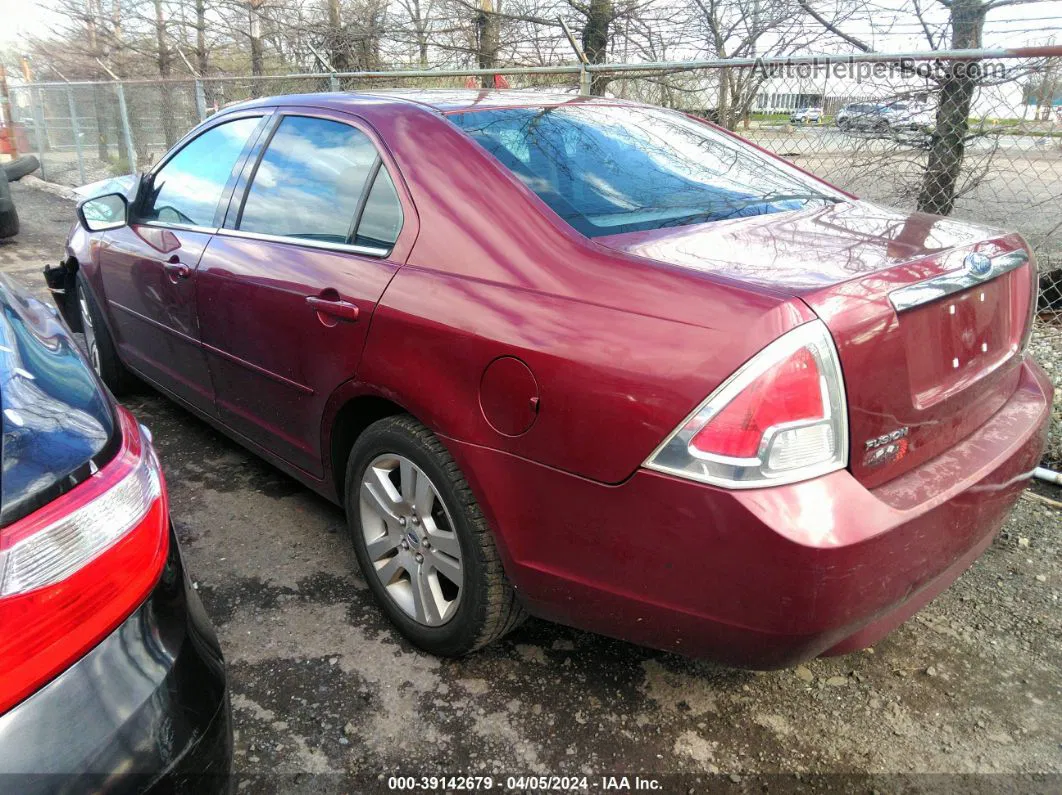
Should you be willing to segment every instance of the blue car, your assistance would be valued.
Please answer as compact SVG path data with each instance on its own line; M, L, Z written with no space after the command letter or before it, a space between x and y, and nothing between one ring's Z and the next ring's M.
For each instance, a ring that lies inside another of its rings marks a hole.
M232 753L231 722L224 663L216 635L187 576L169 517L167 491L149 433L103 387L56 311L0 275L0 687L0 781L8 792L220 792L228 790Z

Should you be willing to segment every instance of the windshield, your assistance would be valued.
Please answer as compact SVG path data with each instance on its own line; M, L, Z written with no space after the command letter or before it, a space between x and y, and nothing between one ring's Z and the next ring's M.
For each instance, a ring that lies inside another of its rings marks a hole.
M707 125L667 111L625 106L596 105L488 110L452 114L448 117L504 164L566 222L582 234L592 237L786 211L840 199L812 181Z

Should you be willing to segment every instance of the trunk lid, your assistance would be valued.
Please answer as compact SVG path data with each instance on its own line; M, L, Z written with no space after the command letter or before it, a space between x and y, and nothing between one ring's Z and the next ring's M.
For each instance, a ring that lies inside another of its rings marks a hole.
M0 274L0 457L0 529L27 515L85 480L111 457L119 441L112 404L78 350L76 342L51 309L26 293L7 277Z
M907 214L862 202L847 202L819 209L596 238L596 242L611 249L686 268L712 273L716 277L803 300L828 326L838 349L847 391L851 445L849 460L852 474L868 487L879 485L938 455L975 430L1006 402L1018 384L1021 349L1031 323L1035 268L1020 237L962 222L919 213ZM973 254L975 269L966 257Z

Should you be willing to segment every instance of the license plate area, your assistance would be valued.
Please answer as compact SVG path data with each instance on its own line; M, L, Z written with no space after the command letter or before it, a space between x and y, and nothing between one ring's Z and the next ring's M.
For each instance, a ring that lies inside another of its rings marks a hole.
M1011 271L991 280L901 313L898 318L906 349L912 400L917 409L925 409L968 387L1000 366L1016 352L1025 311L1017 305L1021 292L1014 289L1015 272Z

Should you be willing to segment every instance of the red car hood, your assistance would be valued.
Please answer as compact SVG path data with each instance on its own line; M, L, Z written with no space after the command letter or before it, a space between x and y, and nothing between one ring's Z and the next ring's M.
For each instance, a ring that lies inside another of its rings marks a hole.
M888 481L949 448L985 422L1016 389L1036 282L1031 263L941 299L897 313L889 297L895 289L963 269L965 257L973 250L992 257L1024 247L1021 238L963 222L918 213L908 214L853 200L812 210L772 214L688 227L622 234L595 239L598 244L629 254L708 274L781 295L800 297L828 326L838 349L847 392L851 438L850 469L869 487ZM884 464L874 457L876 440L898 431L906 440L898 456Z

